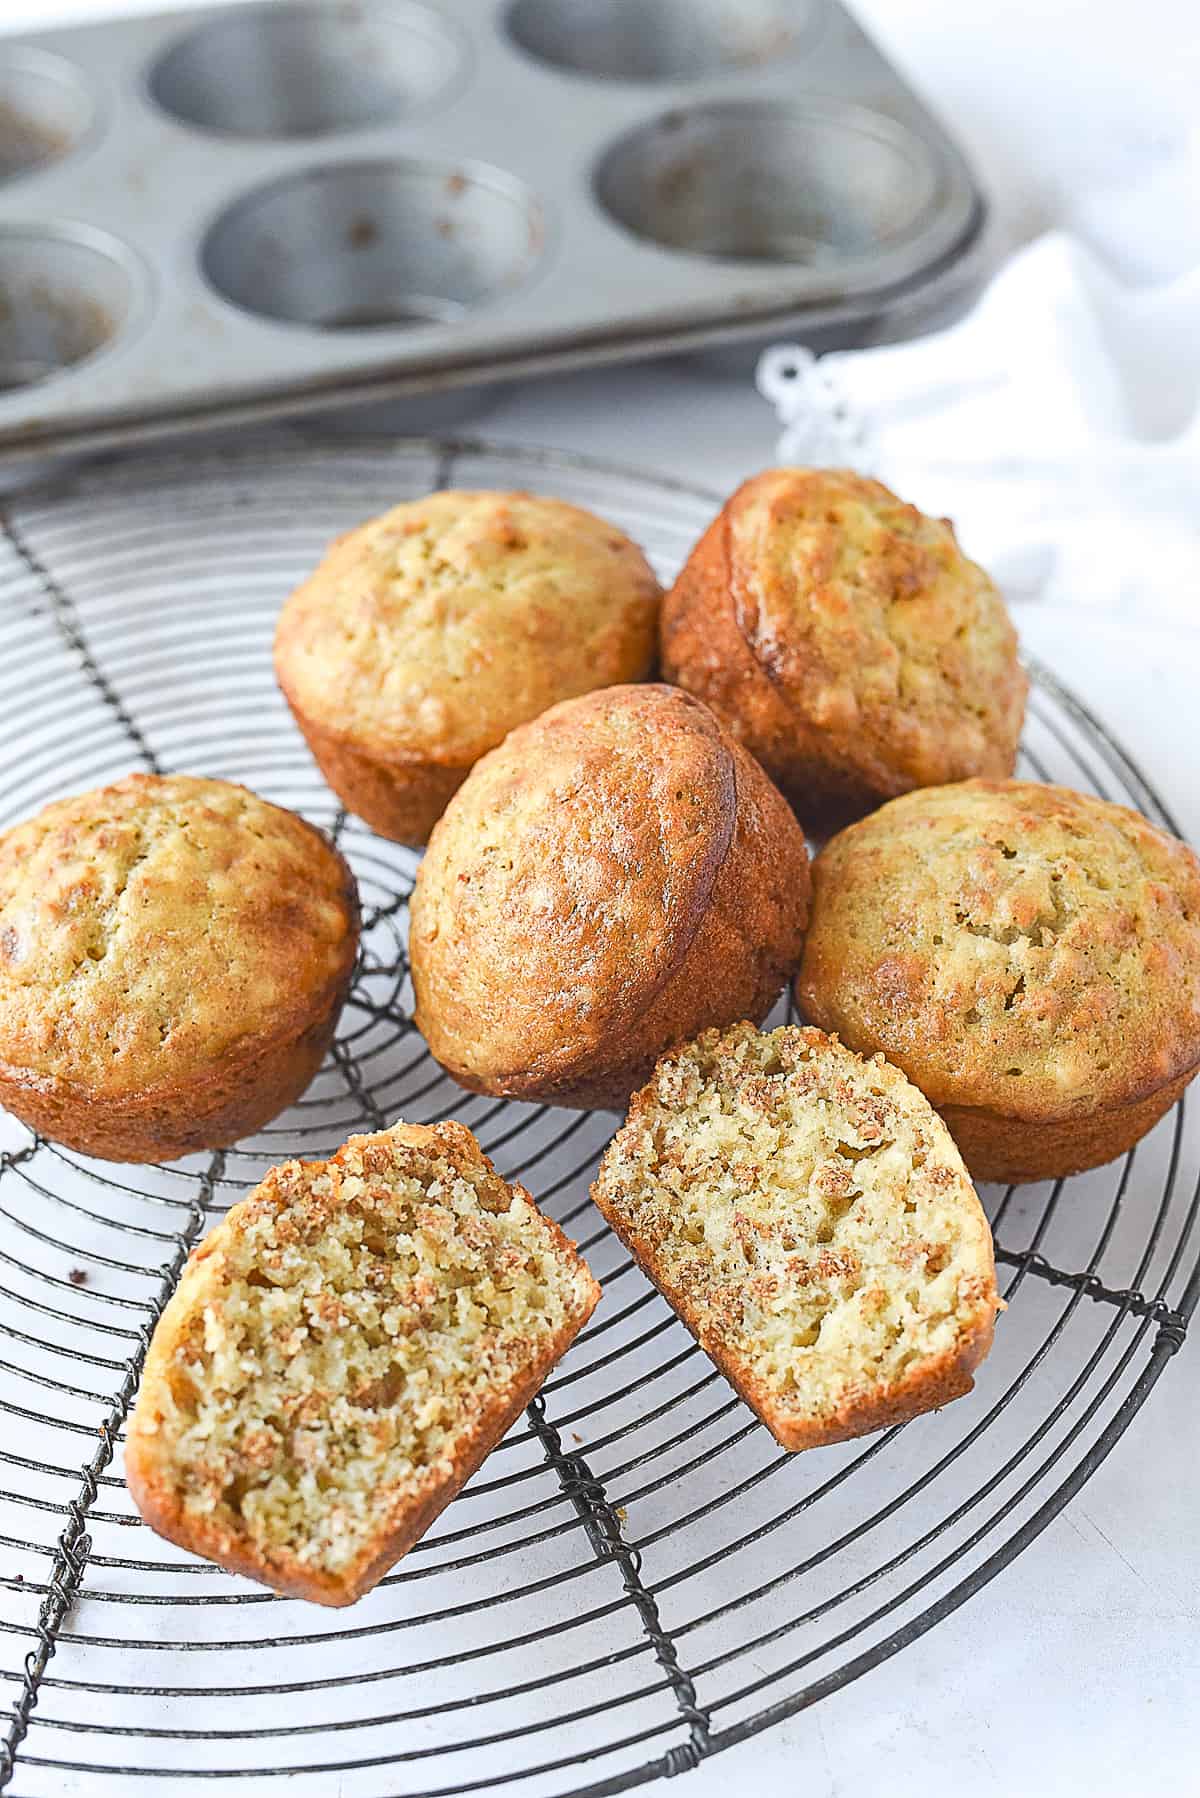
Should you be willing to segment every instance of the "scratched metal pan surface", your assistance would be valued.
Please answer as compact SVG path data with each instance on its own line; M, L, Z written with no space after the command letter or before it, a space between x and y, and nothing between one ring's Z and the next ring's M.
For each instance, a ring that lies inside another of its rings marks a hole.
M0 40L0 458L101 446L170 431L452 388L611 358L727 343L787 327L815 339L904 335L957 302L976 278L983 205L968 168L945 133L834 0L408 0L285 3L174 13Z

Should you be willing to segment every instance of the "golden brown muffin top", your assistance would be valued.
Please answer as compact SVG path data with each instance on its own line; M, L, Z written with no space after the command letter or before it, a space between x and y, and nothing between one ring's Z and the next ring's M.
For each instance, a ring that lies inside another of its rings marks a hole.
M771 681L804 718L840 741L852 742L856 757L893 789L895 768L916 784L931 784L977 770L1008 772L1019 733L1027 684L1016 660L1017 640L1003 602L989 577L960 551L950 521L929 518L877 481L843 470L783 469L767 471L742 485L726 506L732 600L740 632Z
M732 840L738 805L733 745L709 708L674 688L652 685L608 688L564 703L516 731L476 766L438 823L419 871L410 914L420 1027L424 999L439 1021L434 1054L452 1047L454 1064L469 1072L497 1076L536 1070L548 1083L629 1029L687 953ZM453 1003L439 1003L438 986L447 981Z
M0 1062L23 1075L64 1081L91 1095L131 1095L196 1075L234 1044L293 1028L344 976L356 950L357 910L349 869L320 833L293 813L269 804L241 786L203 778L134 774L114 784L54 803L0 837Z
M397 507L337 540L313 575L292 595L279 617L275 667L289 701L307 718L381 756L458 764L472 762L515 727L562 699L611 683L642 678L653 662L660 588L642 552L614 526L571 504L523 493L441 491Z
M814 907L797 991L807 1014L855 1044L883 1048L934 1102L984 1107L1008 1116L1050 1121L1136 1100L1200 1062L1200 863L1189 848L1153 826L1136 812L1062 787L978 780L904 795L832 839L814 865Z

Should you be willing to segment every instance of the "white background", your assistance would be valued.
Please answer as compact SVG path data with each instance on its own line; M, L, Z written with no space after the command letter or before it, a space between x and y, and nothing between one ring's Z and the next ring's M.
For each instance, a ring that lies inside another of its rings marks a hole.
M725 1755L679 1788L689 1798L729 1789L884 1797L918 1784L923 1798L1109 1795L1200 1791L1195 1735L1200 1674L1200 1329L1102 1469L1028 1552L965 1608L894 1661L763 1739ZM1200 127L1200 11L1188 0L1007 0L997 6L953 0L859 0L858 13L973 153L996 202L1004 242L1015 244L1052 224L1088 223L1095 235L1123 206L1123 189ZM505 393L483 427L497 438L588 450L725 488L772 459L776 423L750 387L675 364L562 379ZM1200 732L1196 720L1200 638L1058 608L1023 607L1018 620L1026 643L1068 679L1131 748L1194 839L1200 838ZM0 27L13 29L105 14L104 0L0 0ZM1178 218L1181 235L1200 233L1200 200Z

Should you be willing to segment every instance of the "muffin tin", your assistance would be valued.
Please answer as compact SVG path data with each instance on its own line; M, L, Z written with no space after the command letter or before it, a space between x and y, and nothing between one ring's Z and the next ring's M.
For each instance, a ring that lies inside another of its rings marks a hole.
M903 334L963 304L979 279L983 202L957 149L834 0L516 0L485 6L477 0L282 0L276 5L175 13L0 41L0 456L8 459L376 399L447 390L501 377L790 331L816 344Z

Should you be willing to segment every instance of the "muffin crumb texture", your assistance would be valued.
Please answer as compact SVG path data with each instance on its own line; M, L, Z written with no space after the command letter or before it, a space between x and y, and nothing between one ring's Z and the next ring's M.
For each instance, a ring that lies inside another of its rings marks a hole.
M353 1138L330 1163L290 1163L276 1170L201 1246L159 1328L131 1433L132 1486L138 1498L149 1495L149 1521L186 1545L274 1585L331 1603L347 1603L377 1579L422 1530L500 1434L591 1311L599 1292L573 1248L521 1190L502 1181L462 1126L449 1124Z
M724 1034L712 1031L661 1062L604 1159L594 1192L597 1202L710 1354L787 1448L801 1448L850 1437L930 1408L971 1389L971 1371L988 1350L997 1303L989 1226L948 1132L920 1094L881 1057L867 1063L818 1031L789 1026L764 1034L741 1024Z

